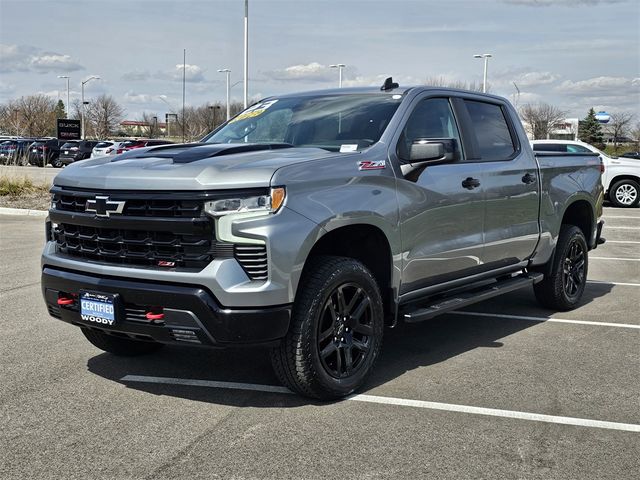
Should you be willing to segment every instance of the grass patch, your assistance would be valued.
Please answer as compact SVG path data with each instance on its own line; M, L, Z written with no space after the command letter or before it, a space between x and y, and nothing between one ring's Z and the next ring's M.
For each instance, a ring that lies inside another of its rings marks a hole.
M50 186L43 184L34 184L32 180L26 177L21 178L17 178L2 176L0 179L0 196L18 197L20 196L32 194L46 194L49 192Z

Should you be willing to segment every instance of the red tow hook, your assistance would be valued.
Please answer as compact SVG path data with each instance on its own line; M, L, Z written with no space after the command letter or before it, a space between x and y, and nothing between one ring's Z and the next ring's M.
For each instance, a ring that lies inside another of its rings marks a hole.
M150 312L146 312L145 316L146 316L147 319L152 321L155 320L163 320L164 318L164 313L158 313Z
M64 306L73 304L75 301L74 299L65 297L61 297L57 299L57 304L60 305Z

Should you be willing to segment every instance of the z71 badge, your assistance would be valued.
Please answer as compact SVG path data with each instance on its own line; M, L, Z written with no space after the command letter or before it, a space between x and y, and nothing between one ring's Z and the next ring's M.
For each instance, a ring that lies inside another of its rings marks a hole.
M358 164L358 169L361 170L369 170L382 169L386 168L386 161L384 160L381 160L377 161L359 161Z

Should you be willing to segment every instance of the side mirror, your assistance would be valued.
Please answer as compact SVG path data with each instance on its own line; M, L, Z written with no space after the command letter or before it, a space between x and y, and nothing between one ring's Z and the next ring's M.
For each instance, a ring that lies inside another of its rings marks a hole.
M446 139L417 139L411 144L409 155L409 162L413 164L425 162L432 162L453 161L458 159L457 143L455 139L448 138Z

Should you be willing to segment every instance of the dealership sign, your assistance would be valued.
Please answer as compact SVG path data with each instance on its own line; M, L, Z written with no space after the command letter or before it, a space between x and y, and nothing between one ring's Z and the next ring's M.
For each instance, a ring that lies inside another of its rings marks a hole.
M81 139L81 124L80 120L64 119L57 119L57 138L60 140L77 140Z

